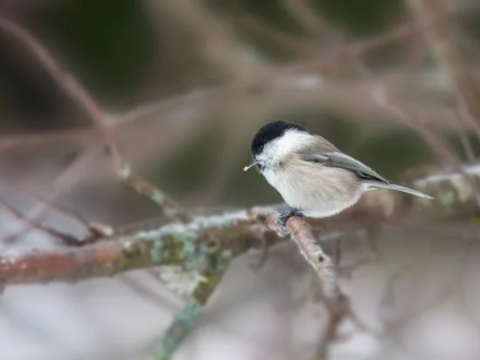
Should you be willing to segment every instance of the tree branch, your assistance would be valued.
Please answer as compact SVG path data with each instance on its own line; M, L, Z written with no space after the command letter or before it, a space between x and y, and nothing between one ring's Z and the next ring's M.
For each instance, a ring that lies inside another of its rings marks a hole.
M430 46L438 64L448 77L455 92L460 105L465 107L470 116L466 116L466 120L470 120L474 119L474 128L480 137L480 91L474 78L466 67L458 48L454 42L452 30L452 22L445 21L444 12L441 2L434 0L409 0L411 10L422 30L427 41Z
M110 124L111 120L94 99L73 75L69 74L52 55L48 52L46 48L35 39L27 30L7 19L0 16L0 28L2 28L26 46L57 83L91 119L94 125L103 136L112 154L115 170L119 178L127 185L139 193L146 196L162 208L163 208L166 214L173 217L186 218L186 216L180 208L180 206L169 197L165 193L149 182L137 176L133 173L130 165L124 156L114 134L113 128Z
M0 259L0 279L5 284L49 282L72 282L95 277L110 276L130 270L190 262L202 253L223 250L231 251L234 257L241 255L250 249L256 249L262 236L258 224L252 225L250 218L257 219L260 213L266 213L265 219L269 219L270 227L274 229L273 222L272 207L257 208L197 217L187 223L174 223L156 226L152 224L149 230L137 229L102 239L98 239L96 243L78 248L62 248L51 250L39 250L18 254L1 254ZM476 201L474 192L462 173L454 172L449 173L432 172L413 182L414 186L435 197L436 201L429 201L413 198L409 195L385 190L378 190L366 193L357 205L336 217L315 221L315 225L319 225L329 230L317 239L320 241L332 232L345 231L353 226L360 227L373 223L380 225L399 220L412 213L418 218L438 215L443 217L461 212L474 212L476 208ZM308 229L302 229L304 223L292 220L288 223L290 232L299 247L308 253L308 247L314 238ZM480 179L480 164L464 167L463 172ZM284 240L281 236L268 236L267 242L270 246ZM319 248L314 248L318 255Z
M298 217L290 217L285 226L291 238L297 245L301 254L316 272L321 280L322 290L325 297L330 300L338 298L338 290L334 265L332 259L323 250L319 242L308 224L302 219ZM280 233L281 231L278 221L279 213L271 210L257 210L252 212L255 220L264 224L270 229Z

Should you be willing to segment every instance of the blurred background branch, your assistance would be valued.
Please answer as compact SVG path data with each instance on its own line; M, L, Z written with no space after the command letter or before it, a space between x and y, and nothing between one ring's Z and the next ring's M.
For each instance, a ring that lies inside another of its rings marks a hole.
M153 354L156 359L251 359L273 357L280 359L393 359L404 358L477 359L480 312L475 300L478 296L478 160L480 128L478 105L478 22L480 3L474 0L349 1L307 0L249 1L241 0L75 1L0 0L0 216L0 280L6 287L0 301L0 335L9 345L2 349L2 359L142 359ZM256 173L242 174L240 169L248 162L251 137L261 124L278 119L294 120L319 132L345 151L369 164L389 179L409 184L436 197L436 201L428 204L383 191L367 194L357 206L338 217L306 224L297 219L290 220L293 242L276 234L275 207L256 208L280 200L278 196ZM126 190L119 179L153 201ZM270 227L249 221L259 215Z

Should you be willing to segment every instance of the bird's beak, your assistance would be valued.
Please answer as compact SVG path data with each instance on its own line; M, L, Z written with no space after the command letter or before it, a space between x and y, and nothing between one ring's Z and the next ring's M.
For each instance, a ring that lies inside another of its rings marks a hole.
M257 165L258 165L258 161L256 159L252 159L252 160L249 165L244 167L243 170L245 172L249 170L251 168Z

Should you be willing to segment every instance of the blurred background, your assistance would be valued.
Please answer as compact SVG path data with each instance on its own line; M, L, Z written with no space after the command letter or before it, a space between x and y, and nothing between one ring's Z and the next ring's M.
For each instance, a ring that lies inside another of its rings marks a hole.
M279 202L279 195L255 172L241 172L250 159L250 141L260 125L273 120L290 120L309 127L393 181L409 181L431 171L457 169L463 164L475 164L480 147L480 93L477 87L479 48L480 0L260 0L152 0L148 1L110 0L0 0L0 16L26 28L84 88L107 116L134 170L152 181L187 208L219 209L248 207ZM271 250L267 263L257 273L248 266L259 257L253 253L237 259L206 308L199 326L175 355L175 359L429 359L476 359L480 358L479 251L478 213L476 204L461 212L441 212L434 220L377 226L374 221L358 231L342 234L342 284L365 328L361 331L345 323L341 337L330 343L326 353L318 349L322 332L322 306L315 295L316 279L292 243ZM58 210L66 208L84 218L120 226L160 215L154 204L125 188L115 177L110 154L87 112L52 77L30 46L0 25L0 196L26 217L38 217L64 231L81 235L84 228ZM169 292L150 271L137 271L109 279L90 280L76 284L7 286L0 298L0 356L1 360L144 359L183 302L181 298ZM59 246L48 235L32 228L25 232L25 223L6 208L0 211L0 251L8 253ZM40 210L49 202L49 211Z

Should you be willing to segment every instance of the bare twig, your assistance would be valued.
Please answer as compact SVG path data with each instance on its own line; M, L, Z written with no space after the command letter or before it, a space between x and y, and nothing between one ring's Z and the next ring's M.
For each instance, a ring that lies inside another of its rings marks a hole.
M261 220L270 228L276 231L280 230L277 220L278 212L270 208L256 208L247 211L243 210L208 216L197 217L187 224L179 222L155 227L148 230L138 229L133 232L113 236L83 247L29 252L21 254L5 254L0 257L0 281L5 284L63 281L71 282L93 277L109 276L135 269L174 265L194 266L204 258L211 262L207 269L205 281L201 281L181 312L176 317L156 351L155 359L165 359L172 354L196 323L201 309L217 285L231 260L258 245L258 225L251 225L251 218ZM406 195L385 191L377 191L365 194L366 199L350 210L340 215L335 227L332 221L331 231L349 228L345 221L349 219L359 222L361 213L364 217L383 222L398 218L400 213L405 213L421 205L425 211L429 205L433 210L446 208L450 210L465 206L469 199L467 192L458 181L459 174L435 174L416 182L423 190L442 199L442 194L449 193L448 202L405 202ZM351 319L363 327L352 310L349 299L338 286L333 265L329 256L324 253L321 246L322 236L317 239L303 219L293 218L287 221L286 227L290 235L321 280L322 295L328 316L319 350L322 357L326 354L333 340L338 337L338 330L344 319ZM480 177L480 166L465 168L467 173ZM268 237L269 246L282 241L284 235ZM221 272L212 271L220 264ZM182 323L187 326L178 328Z
M317 273L321 280L323 292L326 298L330 300L337 300L338 292L336 277L333 261L323 250L320 244L314 235L309 226L304 220L298 217L290 217L286 224L286 227L292 239L297 245L301 253ZM269 228L280 233L281 229L278 220L279 213L275 212L258 210L259 212L254 211L254 218L258 221L264 224Z
M130 270L174 263L184 263L190 261L188 250L202 246L202 239L215 239L220 241L217 247L225 250L229 249L234 254L240 254L251 248L258 248L258 225L253 227L247 226L253 214L257 215L261 213L274 214L271 207L251 210L242 210L213 215L196 217L186 224L178 223L155 226L151 225L150 229L133 229L131 233L124 232L94 244L74 249L60 249L39 251L11 256L7 254L0 256L0 278L5 284L53 281L72 281L95 277L110 275ZM457 209L469 209L472 204L476 204L476 200L471 189L460 173L438 173L416 180L413 185L433 196L440 201L425 201L413 199L407 195L381 190L365 194L362 200L354 207L335 218L329 220L329 231L341 231L349 227L349 222L361 227L362 221L375 221L379 224L399 219L419 207L425 215L430 208L430 213L451 214ZM329 274L329 263L318 263L312 254L322 255L317 244L311 249L313 239L310 230L303 227L303 222L289 221L294 236L300 236L298 245L302 247L315 267ZM476 164L463 168L465 172L480 179L480 166ZM264 219L270 222L270 227L277 227L275 217L268 216ZM194 245L184 248L185 240ZM279 238L267 239L276 243Z
M7 202L0 198L0 206L6 210L12 215L22 222L26 224L24 228L20 231L16 231L8 235L3 237L2 240L5 244L13 241L24 235L33 228L37 228L42 230L53 237L55 239L59 240L61 244L72 245L78 245L82 243L74 237L70 235L56 230L47 226L40 222L42 215L34 219L30 219L26 217L19 211L14 207Z
M120 133L124 128L142 135L139 123L151 119L163 118L165 121L183 118L188 114L191 123L201 120L217 121L224 120L225 116L216 116L216 107L202 107L204 103L213 103L218 96L222 96L221 112L238 113L247 109L255 116L259 113L263 117L274 111L288 110L298 106L332 110L348 118L365 121L380 121L385 124L391 117L369 99L361 82L355 80L347 81L334 81L315 75L316 70L349 65L351 60L387 44L405 40L418 33L418 27L411 24L405 24L379 36L354 43L343 47L331 57L301 61L288 66L270 69L256 79L244 84L232 83L211 89L200 90L143 105L115 117L116 122L108 122L108 127L114 127L116 133ZM71 143L76 140L81 144L96 133L90 129L48 132L41 135L21 135L0 139L0 149L20 147L40 144ZM439 126L446 130L453 128L451 118L455 110L443 104L423 104L422 108L432 116L424 120ZM410 87L404 91L411 93L419 90L418 78L411 78L408 82ZM257 97L252 97L250 91L253 87L262 89ZM407 106L418 110L418 104L411 102ZM135 128L126 126L135 122ZM193 108L197 111L186 111Z
M334 53L333 56L322 59L316 58L296 63L286 67L289 71L294 72L301 68L304 71L311 71L320 70L327 71L332 68L349 65L352 60L356 61L360 57L371 51L376 50L383 46L392 44L401 41L409 39L418 33L418 27L410 23L406 23L383 33L381 35L357 41L355 43L343 46L340 50Z
M17 210L14 206L10 205L7 201L0 199L0 206L26 225L20 230L3 237L2 240L5 243L9 243L22 237L33 229L39 229L50 235L55 239L59 240L61 244L72 246L78 246L93 242L100 238L106 239L114 235L114 230L109 226L96 221L89 221L69 210L64 209L60 206L56 205L54 210L82 225L88 231L87 235L80 239L65 232L56 229L43 222L44 217L48 215L49 212L53 210L53 206L52 199L44 200L35 195L31 197L40 202L41 206L35 217L31 218Z
M175 202L152 184L145 180L133 174L130 166L123 155L119 145L117 143L112 126L110 124L111 120L101 108L98 104L80 84L75 77L65 71L53 57L29 32L18 25L3 17L0 17L0 27L12 35L19 41L23 43L41 63L57 83L77 104L81 108L89 115L95 126L103 136L108 145L114 160L115 169L119 178L136 191L146 196L164 209L166 214L170 216L184 218L183 212Z
M379 106L383 107L389 111L406 125L423 136L426 141L435 152L440 160L447 161L449 165L454 165L460 168L461 166L461 161L457 155L450 149L448 144L438 137L429 129L424 124L423 118L420 118L419 114L413 112L398 104L393 102L389 93L389 89L385 86L379 86L372 91L373 97Z
M2 240L5 242L11 242L21 238L35 227L38 227L58 237L66 240L65 243L72 243L70 237L57 231L55 231L46 225L42 224L42 219L46 217L52 210L54 207L70 217L75 217L59 208L55 204L67 188L72 186L73 182L80 179L78 168L84 164L86 159L88 159L92 152L91 148L74 159L60 175L59 174L53 183L52 190L47 199L41 199L37 196L30 194L30 196L40 202L40 206L36 206L30 211L36 215L32 218L27 220L29 218L29 214L23 214L17 213L16 216L25 222L26 226L18 231L7 236ZM76 217L78 221L86 226L88 222Z
M464 170L460 157L454 152L446 141L436 134L433 130L429 129L424 125L422 120L419 115L408 110L392 102L388 95L388 90L385 88L377 88L377 91L373 91L373 98L377 101L379 105L387 109L405 123L409 127L419 133L425 140L436 154L439 160L446 162L457 171L463 173L472 190L474 190L476 194L478 203L480 204L480 187L476 182L472 180Z
M27 134L11 135L3 136L0 140L0 151L6 151L13 149L37 146L46 145L66 144L70 144L73 142L78 143L79 146L84 146L90 143L95 135L91 129L78 129L56 130L47 132Z
M456 93L459 104L464 104L478 125L480 122L480 91L473 77L465 67L462 57L453 40L452 23L445 20L443 14L442 3L435 0L409 0L410 7L417 21L420 25L427 40L432 49L438 63L449 78ZM480 130L477 125L476 129L478 134Z
M364 328L358 317L354 312L352 308L348 297L339 286L336 273L335 266L332 259L324 252L320 243L320 239L315 236L310 227L301 217L290 217L285 226L291 238L297 245L301 253L316 272L320 279L321 295L323 299L327 313L327 319L323 333L319 343L318 352L319 358L326 358L327 352L333 340L337 339L339 327L345 319L352 319L360 328ZM257 221L263 223L269 228L280 233L282 230L278 222L278 217L279 213L272 211L267 211L260 209L254 209L252 213Z
M284 8L292 13L297 19L299 24L306 28L311 34L317 37L326 30L329 31L329 25L326 19L316 12L314 8L310 5L308 1L304 0L283 0L281 3Z
M296 57L308 55L312 55L318 53L318 49L313 45L311 41L295 37L288 33L280 29L278 29L255 17L249 14L245 16L237 16L236 21L247 31L266 40L284 50L296 55Z
M182 21L185 25L197 39L200 44L205 56L211 63L220 68L226 70L227 74L237 81L242 81L251 77L255 72L257 67L247 61L243 55L242 43L230 26L220 18L205 4L197 1L187 0L166 0L162 1L150 1L154 10L168 12Z

